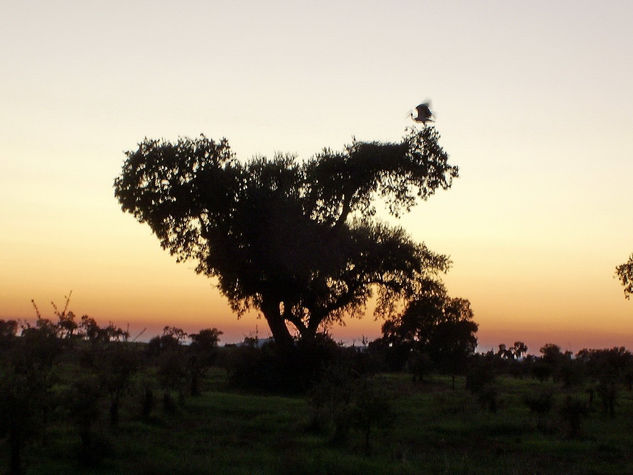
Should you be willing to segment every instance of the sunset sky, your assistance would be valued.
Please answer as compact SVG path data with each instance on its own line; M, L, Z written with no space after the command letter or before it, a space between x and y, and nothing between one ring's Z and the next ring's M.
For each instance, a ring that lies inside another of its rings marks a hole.
M194 263L176 264L147 227L121 211L111 188L125 157L143 137L175 139L180 136L226 137L240 160L287 151L306 159L326 146L339 150L353 139L397 141L411 123L406 113L422 100L431 99L442 144L460 170L460 178L402 219L400 224L435 251L451 255L454 265L444 279L451 295L472 301L481 349L521 339L535 352L548 341L567 349L624 345L633 349L633 301L626 301L613 269L633 252L632 186L633 154L633 2L629 1L244 1L36 1L0 2L0 318L33 318L32 297L45 315L52 316L50 300L60 304L72 289L72 311L151 334L168 324L194 331L204 327L219 327L226 343L254 334L269 335L265 321L252 314L238 321L211 281L193 273ZM379 337L380 323L369 317L331 330L337 339L348 341Z

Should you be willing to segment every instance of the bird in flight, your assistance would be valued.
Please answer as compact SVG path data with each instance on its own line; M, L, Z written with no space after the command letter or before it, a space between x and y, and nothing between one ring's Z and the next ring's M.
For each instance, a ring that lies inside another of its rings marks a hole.
M417 116L414 116L412 111L409 116L416 122L419 122L426 125L426 122L433 122L432 116L433 114L429 108L430 104L429 102L425 102L416 106Z

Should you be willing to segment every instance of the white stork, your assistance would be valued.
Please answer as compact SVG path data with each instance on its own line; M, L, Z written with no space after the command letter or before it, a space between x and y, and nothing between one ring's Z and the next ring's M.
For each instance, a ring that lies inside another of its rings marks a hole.
M424 126L428 122L432 122L433 120L432 118L433 114L430 109L430 102L425 102L416 106L417 116L414 116L412 111L409 116L416 122L422 123Z

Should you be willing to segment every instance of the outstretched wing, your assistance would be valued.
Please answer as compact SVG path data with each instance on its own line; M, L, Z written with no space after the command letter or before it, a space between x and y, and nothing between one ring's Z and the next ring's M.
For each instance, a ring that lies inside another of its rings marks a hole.
M429 103L423 103L416 106L417 116L414 120L420 122L425 122L430 120L432 115L432 113L429 107Z

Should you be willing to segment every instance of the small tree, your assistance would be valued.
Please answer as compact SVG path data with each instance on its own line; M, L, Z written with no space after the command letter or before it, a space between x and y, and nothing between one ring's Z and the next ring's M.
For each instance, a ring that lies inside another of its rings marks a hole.
M582 420L588 415L588 408L583 402L568 395L560 409L560 414L562 418L564 431L567 437L572 438L577 438L581 433L581 428Z
M217 346L222 332L215 328L204 329L197 333L188 335L192 340L188 350L188 367L190 382L190 395L195 396L200 395L200 380L204 375L205 371L212 365L216 358L217 354Z
M135 351L125 342L112 342L101 350L101 355L103 359L99 367L99 374L101 382L101 386L109 396L109 404L110 424L117 427L119 419L119 410L122 397L129 388L133 374L137 371L138 365L138 359Z
M59 336L64 339L70 340L78 329L78 325L75 319L75 314L69 310L69 305L72 292L71 290L65 298L65 304L62 310L60 311L55 303L51 300L51 304L54 310L54 314L58 317L58 322Z
M572 353L568 352L562 352L560 347L557 345L552 343L548 343L539 349L541 356L538 362L534 365L533 369L538 378L542 381L552 375L555 382L565 375L560 372L564 365L569 370Z
M99 390L108 395L109 403L110 425L118 426L120 404L123 395L130 385L131 379L138 366L138 359L136 353L127 343L128 333L111 323L106 327L100 327L94 319L84 315L79 324L79 331L78 335L87 340L87 344L81 347L81 360L84 367L96 377L99 383Z
M175 413L176 407L171 392L177 391L180 403L184 403L185 392L183 388L187 378L187 366L183 344L187 334L180 328L165 326L161 336L154 337L149 343L148 347L148 351L157 361L159 383L163 390L163 404L164 410L168 413Z
M476 354L470 361L466 376L466 389L470 391L478 400L482 407L486 408L491 412L496 412L498 408L497 389L495 382L494 354L489 358L481 354Z
M23 325L21 337L16 337L17 326L10 321L2 323L2 338L10 345L1 351L0 370L0 434L8 436L10 451L10 473L22 473L22 452L28 441L42 432L46 424L51 403L51 389L53 382L52 371L54 362L61 351L61 344L57 336L57 328L54 323L39 316L35 326Z
M2 357L4 353L9 351L13 347L16 342L18 326L18 322L15 320L4 320L0 319L0 357Z
M354 393L354 403L352 411L352 426L359 430L363 436L365 453L369 455L371 451L371 433L379 430L385 430L391 426L393 422L393 418L392 409L389 397L384 390L381 389L379 382L374 379L364 378L359 381Z
M38 321L41 326L44 322L48 322L55 328L55 332L58 337L66 343L70 343L79 327L78 324L75 320L75 314L69 310L70 299L72 295L72 291L70 291L67 297L65 295L65 304L61 311L53 300L50 303L53 308L53 312L58 321L55 323L42 317L42 316L37 305L32 298L31 302L35 310Z
M96 375L87 373L74 380L66 395L66 407L70 414L70 419L75 425L79 433L80 441L79 459L82 463L91 464L95 462L98 457L95 445L93 428L100 416L99 404L102 397L102 393L99 380Z
M546 432L549 428L547 422L549 414L553 406L553 390L550 388L546 388L535 394L529 394L524 396L523 400L525 404L529 409L531 413L535 414L537 419L537 428L541 431Z
M616 347L609 349L592 350L584 349L578 352L577 356L577 360L585 365L588 373L596 384L595 389L603 405L604 412L611 417L615 417L615 409L618 389L619 385L626 382L626 378L633 366L633 355L623 347Z
M353 389L358 377L347 364L334 364L325 369L324 373L317 384L312 388L309 394L309 399L313 409L312 427L330 432L331 442L338 444L345 442L349 433L351 422Z
M469 357L473 354L477 344L477 340L475 336L478 326L472 319L473 315L469 300L449 297L442 285L433 285L430 290L414 297L408 304L403 313L393 320L387 321L383 326L383 333L385 338L406 346L418 353L427 354L437 369L453 375L453 386L454 388L454 375L464 371Z
M527 355L528 348L526 344L521 341L515 341L511 350L514 359L519 359L526 355Z
M407 363L407 368L410 373L412 373L414 382L416 380L423 382L426 375L427 375L431 372L433 365L431 359L428 354L420 351L416 351L410 353Z

